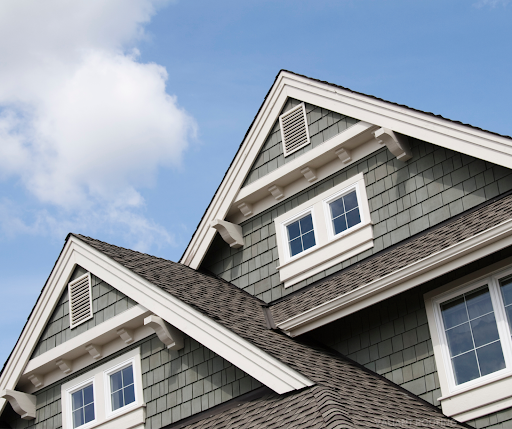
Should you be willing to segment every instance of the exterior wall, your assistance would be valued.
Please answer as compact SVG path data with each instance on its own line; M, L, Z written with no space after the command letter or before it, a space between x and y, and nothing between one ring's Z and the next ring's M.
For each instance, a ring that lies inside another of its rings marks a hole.
M410 139L413 158L405 163L397 160L388 150L384 148L317 183L300 193L277 204L270 209L242 223L245 246L239 249L232 249L217 235L200 268L208 270L267 302L273 301L342 269L464 211L507 191L512 188L512 172L508 169L418 140ZM353 176L359 172L364 173L372 221L374 225L374 247L358 255L295 285L285 289L276 270L279 261L273 219Z
M137 347L141 347L141 357L143 392L146 405L146 429L157 429L179 420L200 412L262 386L259 382L207 348L201 345L189 337L185 337L185 347L178 351L169 351L156 336L152 336L113 355L36 393L37 401L37 418L31 421L22 420L12 409L3 413L2 418L10 423L13 429L58 429L62 426L61 403L61 385L122 354Z
M358 122L356 119L346 116L306 103L307 120L311 143L305 147L291 154L285 158L283 153L282 142L279 120L276 121L272 130L266 140L243 186L246 186L251 183L321 144ZM281 113L282 114L301 103L301 101L289 98L286 103Z
M51 349L61 344L136 305L135 302L94 275L91 275L93 304L93 318L73 329L70 329L69 316L69 310L68 289L66 288L61 297L33 353L31 358L34 358ZM84 269L78 266L70 279L70 281L86 273Z
M509 408L496 413L495 413L467 422L471 426L478 429L508 429L512 428L512 408Z

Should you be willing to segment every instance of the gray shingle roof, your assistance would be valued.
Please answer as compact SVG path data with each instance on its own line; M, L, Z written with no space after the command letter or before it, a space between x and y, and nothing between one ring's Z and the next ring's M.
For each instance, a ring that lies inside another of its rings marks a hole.
M498 200L466 213L426 232L372 257L363 261L297 292L283 298L270 307L276 323L282 322L337 297L342 296L355 289L420 260L432 254L464 240L512 218L512 194Z
M345 426L332 426L327 422L319 427L346 427L351 421L354 428L386 427L377 421L384 420L394 422L405 419L441 421L448 425L454 424L458 427L465 427L444 416L439 410L380 376L336 353L298 339L292 339L281 332L267 329L261 306L262 302L229 283L203 274L181 264L108 244L85 236L75 236L145 279L200 311L315 382L317 386L289 395L275 395L262 402L243 405L257 416L271 409L276 411L268 413L268 419L256 427L275 427L277 421L286 419L288 427L301 427L298 422L310 420L319 424L319 417L304 415L303 411L312 401L311 395L316 395L317 408L310 407L312 414L324 413L324 419L334 415L339 420L343 414ZM207 427L222 428L224 423L217 420ZM331 392L332 398L320 394L322 388ZM248 427L241 423L233 422L229 427ZM328 403L332 410L317 404ZM270 406L281 401L283 406ZM228 413L227 418L238 418Z

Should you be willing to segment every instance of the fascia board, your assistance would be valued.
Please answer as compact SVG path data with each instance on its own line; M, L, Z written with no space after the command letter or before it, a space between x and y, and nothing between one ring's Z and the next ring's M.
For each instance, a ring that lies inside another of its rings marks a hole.
M511 219L416 262L356 289L350 292L277 324L278 327L293 337L303 334L360 310L404 291L410 289L499 250L512 245L512 219Z
M231 205L235 199L262 145L281 109L286 97L292 97L338 113L350 116L362 121L382 127L459 152L512 169L512 140L461 124L439 118L388 102L346 90L284 71L279 75L226 175L202 220L193 236L181 262L195 269L199 267L215 235L215 231L208 226L214 218L225 219Z

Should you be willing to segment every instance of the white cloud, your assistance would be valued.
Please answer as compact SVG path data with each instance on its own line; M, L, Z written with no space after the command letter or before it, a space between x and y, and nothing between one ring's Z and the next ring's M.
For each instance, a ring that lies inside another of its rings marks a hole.
M17 178L42 205L39 219L24 227L30 230L41 224L61 230L60 225L81 226L87 229L102 227L121 228L137 242L150 240L153 234L173 239L163 228L146 219L143 214L144 199L140 193L142 187L151 185L159 168L177 165L195 130L195 122L166 91L167 72L157 64L139 62L136 42L145 36L144 25L164 2L160 0L51 0L45 1L3 0L0 6L0 178ZM82 217L83 211L94 212L94 216ZM53 214L46 216L46 208Z
M511 0L480 0L473 4L477 7L482 7L489 6L493 8L500 5L505 7L509 4Z

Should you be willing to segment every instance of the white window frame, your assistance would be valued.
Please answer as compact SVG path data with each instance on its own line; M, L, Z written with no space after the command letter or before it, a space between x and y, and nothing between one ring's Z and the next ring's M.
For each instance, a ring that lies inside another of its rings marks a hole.
M94 377L87 379L79 384L67 389L66 393L70 406L69 411L65 417L68 421L67 422L69 428L73 428L73 420L72 399L72 394L90 385L94 386L93 387L93 398L95 417L92 421L78 427L80 429L86 429L94 426L97 422L97 387L94 382Z
M301 212L288 220L282 224L282 234L286 241L286 245L284 250L286 255L286 260L292 260L297 258L303 255L313 251L317 248L318 244L316 237L316 223L315 214L311 206L309 208ZM293 256L291 256L287 226L307 216L309 213L312 216L313 230L315 234L315 245Z
M111 417L123 413L129 409L137 407L139 401L137 387L137 381L135 377L136 372L135 369L135 357L130 359L110 368L104 372L104 382L106 405L106 416ZM112 410L112 404L110 386L110 376L116 372L125 368L132 365L134 380L135 401L116 410Z
M62 408L62 419L63 429L73 429L71 394L89 384L93 384L93 388L95 411L95 420L79 427L79 429L90 429L99 426L107 428L128 427L126 422L130 422L130 427L144 427L145 415L143 396L142 376L140 348L138 347L110 361L105 363L66 383L61 386ZM109 375L132 364L134 379L135 401L114 411L111 410L110 384Z
M460 421L468 421L512 406L512 343L511 331L508 324L500 289L499 280L512 275L512 267L503 268L503 261L492 267L487 268L441 287L424 295L429 326L442 395L439 399L444 413ZM458 385L455 382L455 377L443 323L441 311L441 304L463 294L479 288L484 285L488 285L505 362L505 368ZM511 264L512 259L508 259L506 263Z
M373 247L373 231L363 173L359 173L354 176L291 210L275 219L276 239L279 256L279 267L280 279L287 288L360 253ZM338 234L334 235L329 203L352 190L356 191L361 222ZM286 226L308 214L312 214L313 223L316 245L292 257L290 253Z

